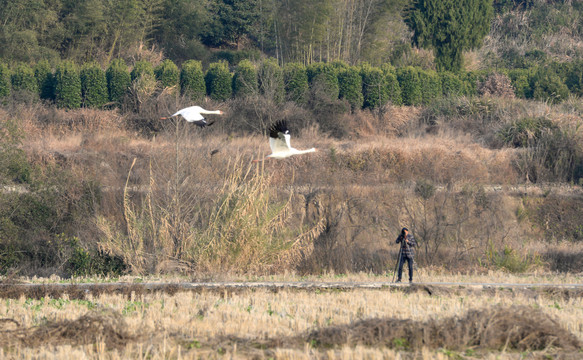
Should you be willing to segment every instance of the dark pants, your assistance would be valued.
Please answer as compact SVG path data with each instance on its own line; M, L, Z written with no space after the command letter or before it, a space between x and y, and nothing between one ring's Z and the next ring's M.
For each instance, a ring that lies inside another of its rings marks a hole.
M413 263L414 261L412 256L410 256L402 255L399 263L398 272L398 280L396 281L401 281L404 262L406 261L408 262L409 276L409 281L413 281Z

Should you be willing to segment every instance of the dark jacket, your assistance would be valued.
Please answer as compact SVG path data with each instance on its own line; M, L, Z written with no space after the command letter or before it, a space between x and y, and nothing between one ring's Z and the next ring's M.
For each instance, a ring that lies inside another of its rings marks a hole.
M416 254L414 248L418 246L417 245L415 240L412 234L408 234L406 239L410 242L408 244L405 242L402 247L402 256L408 257L412 257ZM396 243L401 243L403 240L403 236L401 235L400 234L396 241Z

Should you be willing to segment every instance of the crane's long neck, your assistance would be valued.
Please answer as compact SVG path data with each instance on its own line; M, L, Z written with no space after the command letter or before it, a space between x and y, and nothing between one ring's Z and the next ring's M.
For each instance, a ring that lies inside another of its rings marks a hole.
M315 152L316 150L315 148L311 148L311 149L304 150L300 150L294 149L295 150L294 153L297 154L301 154Z
M201 111L200 112L200 113L205 114L219 114L223 113L219 110L203 110Z

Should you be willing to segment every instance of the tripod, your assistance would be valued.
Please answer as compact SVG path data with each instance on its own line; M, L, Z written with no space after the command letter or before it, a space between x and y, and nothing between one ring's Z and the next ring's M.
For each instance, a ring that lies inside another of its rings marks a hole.
M399 267L400 267L402 259L402 252L405 241L406 240L402 239L400 249L399 248L398 260L395 269L392 282L395 282L395 277L397 273Z

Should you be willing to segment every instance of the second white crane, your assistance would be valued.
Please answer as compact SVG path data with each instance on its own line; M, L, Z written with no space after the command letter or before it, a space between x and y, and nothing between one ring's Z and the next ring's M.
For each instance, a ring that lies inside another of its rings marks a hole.
M304 150L299 150L290 146L290 142L291 136L285 120L280 120L271 125L269 132L269 142L272 153L266 157L266 159L270 158L281 159L296 155L308 153L317 151L313 148ZM261 161L259 160L254 160L254 162Z

